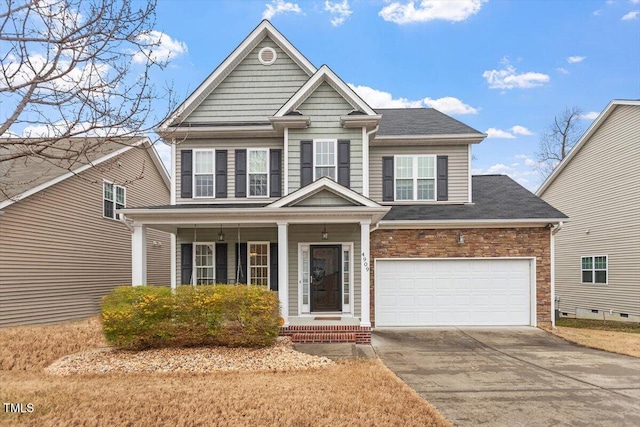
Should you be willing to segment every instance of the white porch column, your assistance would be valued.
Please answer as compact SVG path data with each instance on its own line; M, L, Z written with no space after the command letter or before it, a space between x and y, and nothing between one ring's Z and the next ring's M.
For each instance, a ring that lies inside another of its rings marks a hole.
M281 306L281 315L284 320L284 326L288 326L288 305L289 307L288 298L288 223L277 223L278 227L278 295Z
M170 283L171 285L171 289L176 289L177 285L176 257L177 253L176 233L170 233L170 246L171 244L170 253L170 263L171 279Z
M133 225L132 242L132 285L134 286L147 285L147 279L146 270L147 268L147 256L146 252L147 248L146 246L147 240L146 226L142 225Z
M370 256L370 221L360 221L361 231L361 309L361 326L366 327L371 327L370 312L370 267L371 263Z

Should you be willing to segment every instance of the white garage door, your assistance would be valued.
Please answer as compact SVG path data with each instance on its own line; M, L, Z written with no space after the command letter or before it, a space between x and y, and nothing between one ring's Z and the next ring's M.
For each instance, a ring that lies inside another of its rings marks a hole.
M531 260L527 259L485 259L389 260L377 259L375 269L375 326L430 326L465 325L469 326L520 325L531 325L532 309Z

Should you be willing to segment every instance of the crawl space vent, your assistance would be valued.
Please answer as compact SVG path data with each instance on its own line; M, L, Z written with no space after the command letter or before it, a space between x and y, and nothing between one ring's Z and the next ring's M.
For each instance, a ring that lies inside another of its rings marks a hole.
M264 65L272 65L276 60L276 53L274 49L270 47L265 47L260 50L258 54L259 61Z

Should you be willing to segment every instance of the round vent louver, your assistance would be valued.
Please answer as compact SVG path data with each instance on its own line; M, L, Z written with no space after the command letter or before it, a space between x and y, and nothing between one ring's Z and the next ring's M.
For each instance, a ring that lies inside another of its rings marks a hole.
M272 65L276 60L276 53L274 49L270 47L265 47L260 50L258 54L259 61L264 65Z

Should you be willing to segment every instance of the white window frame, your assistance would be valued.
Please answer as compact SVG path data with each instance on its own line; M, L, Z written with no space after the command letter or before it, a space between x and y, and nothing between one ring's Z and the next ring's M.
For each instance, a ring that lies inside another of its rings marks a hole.
M216 284L216 242L192 242L192 285L196 286L199 285L198 280L198 268L209 268L209 267L213 269L213 283L211 284ZM196 245L207 246L212 246L212 266L197 266Z
M270 150L267 148L247 148L247 159L246 192L247 198L268 198L270 194ZM250 158L250 152L258 152L260 151L266 152L266 166L267 186L267 190L264 196L261 195L253 196L250 195L250 173L251 175L250 166L251 165Z
M215 198L216 188L216 162L215 149L193 149L192 168L192 192L193 198ZM198 152L210 152L212 155L212 162L213 170L211 174L196 173L196 160ZM196 177L197 175L204 176L208 175L212 175L213 189L212 196L197 196Z
M394 183L393 181L394 188L394 201L402 202L421 201L437 201L437 155L417 155L394 155ZM418 179L432 179L430 178L422 178L418 176L418 158L433 158L433 167L434 173L433 177L434 187L434 197L431 199L417 199L418 191ZM412 169L413 195L412 199L400 200L397 199L397 179L410 179L408 178L398 178L397 173L398 158L412 158Z
M124 192L124 200L123 207L126 208L126 187L117 185L112 181L107 180L103 178L102 199L103 200L102 209L103 217L109 219L120 221L119 214L116 213L117 206L116 202L117 198L116 194L117 192L116 188L121 188ZM104 210L104 205L105 201L111 201L113 204L113 217L106 216ZM105 187L107 184L112 185L113 190L112 193L112 199L110 200L105 197Z
M608 267L609 267L608 255L586 255L580 257L580 283L587 285L597 285L595 286L603 285L607 285L609 277ZM595 258L599 257L604 257L606 262L606 269L596 269ZM606 275L606 282L596 282L596 271L604 271ZM582 262L584 258L591 258L592 269L582 269ZM583 271L591 271L592 275L592 282L585 282L583 279Z
M316 168L321 167L327 167L325 168L334 167L334 179L337 183L338 171L338 164L337 139L313 139L313 179L314 181L319 178L316 174ZM334 156L334 165L320 165L316 163L317 143L320 142L328 142L333 144Z
M252 244L257 245L266 245L267 255L267 262L266 266L267 270L267 283L266 288L269 289L271 285L270 280L271 271L270 268L271 259L270 248L270 241L247 241L247 257L246 261L247 269L247 286L259 286L257 285L252 285L251 282L251 246ZM263 266L256 266L259 267L265 267Z

